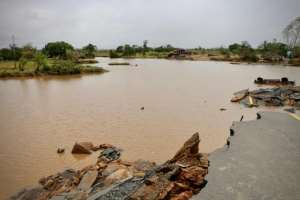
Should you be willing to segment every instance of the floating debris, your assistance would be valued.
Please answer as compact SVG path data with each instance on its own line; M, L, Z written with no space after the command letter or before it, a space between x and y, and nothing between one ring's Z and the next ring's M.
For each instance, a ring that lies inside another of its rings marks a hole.
M246 90L237 91L239 92L234 93L234 96L231 100L231 102L237 102L245 98L249 93L249 89L244 89Z

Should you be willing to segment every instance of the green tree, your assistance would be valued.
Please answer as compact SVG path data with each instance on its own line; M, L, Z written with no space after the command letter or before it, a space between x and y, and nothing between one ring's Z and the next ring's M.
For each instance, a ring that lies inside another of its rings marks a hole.
M118 46L116 49L116 50L118 53L122 53L124 51L124 47L122 46Z
M57 58L66 59L67 50L74 50L74 47L70 44L63 41L59 42L51 42L47 44L46 45L43 49L43 53L49 57L53 58Z
M83 49L81 49L85 52L85 56L89 58L94 58L95 56L95 54L97 50L97 46L92 44L88 44L87 46L83 47Z
M41 70L42 66L43 68L48 66L48 63L47 58L43 53L37 52L35 55L34 60L36 64L36 67L35 72L39 72Z
M263 44L259 45L258 50L264 59L269 60L280 59L278 58L284 57L287 55L288 47L287 45L279 42L277 42L274 38L273 42L264 41Z
M121 57L117 54L119 53L114 52L116 51L110 50L109 53L109 57L112 58L118 58Z
M77 62L78 62L80 57L80 53L76 50L67 50L66 53L66 59L76 63Z
M143 43L143 55L145 55L148 50L148 45L147 47L148 43L148 40L144 40Z
M31 59L33 59L35 55L36 51L37 50L33 47L32 46L31 44L28 44L24 45L21 49L22 58Z
M28 61L25 57L21 57L19 61L18 67L20 71L24 71L25 67L28 62Z

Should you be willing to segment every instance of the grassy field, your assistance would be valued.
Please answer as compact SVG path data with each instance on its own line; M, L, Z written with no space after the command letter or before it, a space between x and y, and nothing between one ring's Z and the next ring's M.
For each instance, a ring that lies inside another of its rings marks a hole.
M40 67L39 71L38 69L37 71L37 65L35 62L31 61L27 62L23 69L19 68L20 64L19 62L7 61L0 61L0 78L19 77L28 77L48 75L67 75L78 74L99 73L103 73L108 71L104 69L99 67L85 65L75 64L69 61L53 60L48 60L48 65L45 67Z

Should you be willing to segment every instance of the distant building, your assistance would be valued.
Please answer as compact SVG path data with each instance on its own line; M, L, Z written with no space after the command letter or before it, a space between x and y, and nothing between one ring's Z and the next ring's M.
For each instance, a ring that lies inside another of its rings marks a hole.
M191 52L187 50L179 48L176 49L167 56L170 57L175 57L182 56L191 55Z

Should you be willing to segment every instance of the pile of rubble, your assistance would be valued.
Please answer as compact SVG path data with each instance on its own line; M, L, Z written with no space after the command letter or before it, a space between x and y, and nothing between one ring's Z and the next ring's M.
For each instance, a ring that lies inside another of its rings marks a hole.
M209 162L207 154L199 153L198 145L200 141L198 133L195 133L183 146L172 159L161 165L157 165L152 162L140 160L133 162L122 161L120 158L120 152L117 148L107 145L101 149L101 152L96 164L84 168L80 170L74 170L70 169L63 172L40 179L40 186L33 188L23 190L11 198L15 200L40 200L44 199L59 200L73 199L80 200L97 200L120 199L140 199L153 200L160 199L187 200L200 191L206 185L205 177L208 173ZM91 148L91 145L84 144L87 148Z
M300 108L300 86L281 86L279 87L267 88L263 88L255 90L249 91L249 89L242 90L235 93L234 92L234 96L231 100L231 102L239 102L249 107L260 106L260 105L269 106L293 106L297 108Z

